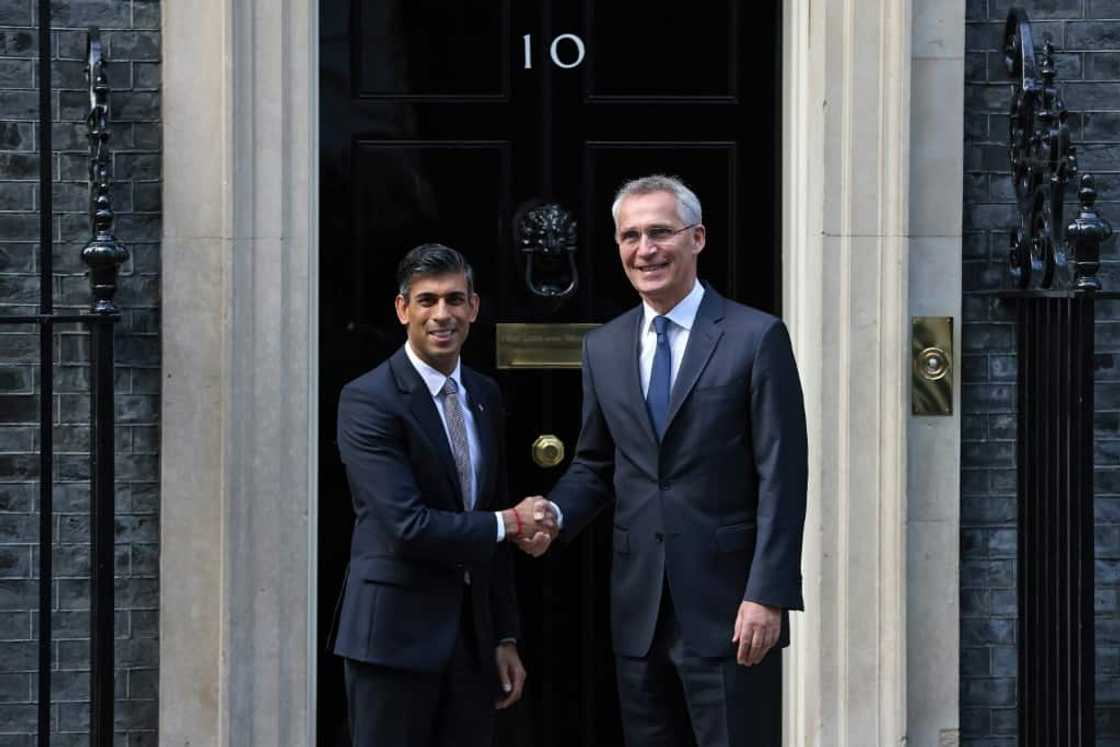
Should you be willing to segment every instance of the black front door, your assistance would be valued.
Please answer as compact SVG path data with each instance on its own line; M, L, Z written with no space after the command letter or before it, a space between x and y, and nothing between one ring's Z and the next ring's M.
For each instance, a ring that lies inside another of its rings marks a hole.
M700 274L725 295L773 312L779 307L779 3L718 2L659 6L639 0L540 0L321 0L321 228L319 621L325 638L344 573L352 518L349 495L334 439L338 393L343 384L386 359L405 339L392 309L395 264L408 248L431 240L462 250L475 268L483 309L464 351L465 362L499 379L506 399L511 483L516 496L547 491L568 462L578 434L580 399L578 370L496 368L496 326L512 322L561 323L606 321L639 302L620 267L609 208L615 191L626 179L657 172L681 176L701 197L708 240L700 262ZM525 703L500 717L498 745L621 745L607 613L610 516L604 516L574 544L539 561L519 560L518 588L525 626L521 646L530 677ZM345 706L339 662L324 652L319 662L319 745L345 744ZM544 433L564 442L568 455L559 467L541 468L531 457L531 444ZM565 239L558 255L527 254L547 221Z

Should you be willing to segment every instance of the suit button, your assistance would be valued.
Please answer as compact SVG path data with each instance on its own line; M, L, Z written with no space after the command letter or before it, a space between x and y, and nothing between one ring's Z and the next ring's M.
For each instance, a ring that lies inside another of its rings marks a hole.
M659 544L663 542L664 538L664 536L662 532L655 532L654 536L655 540Z

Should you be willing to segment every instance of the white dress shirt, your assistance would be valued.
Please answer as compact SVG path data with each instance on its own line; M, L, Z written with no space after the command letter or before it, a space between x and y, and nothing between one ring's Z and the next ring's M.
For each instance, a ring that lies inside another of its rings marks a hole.
M693 324L704 294L704 287L698 282L694 282L693 289L675 306L663 315L671 322L667 327L667 335L671 353L670 393L676 380ZM657 337L653 322L658 313L643 300L643 317L640 329L639 370L643 398L647 397L652 366L657 344Z
M413 349L410 343L406 341L405 348L406 354L423 381L432 397L444 428L449 444L451 440L445 411L445 398L441 393L448 378L454 380L458 387L460 408L466 425L468 445L473 473L470 494L465 497L467 510L472 510L477 503L478 489L480 483L482 458L477 426L469 402L469 393L460 380L461 362L457 361L455 367L450 376L445 375L420 359ZM497 523L497 542L503 541L505 536L505 527L500 512L495 512Z

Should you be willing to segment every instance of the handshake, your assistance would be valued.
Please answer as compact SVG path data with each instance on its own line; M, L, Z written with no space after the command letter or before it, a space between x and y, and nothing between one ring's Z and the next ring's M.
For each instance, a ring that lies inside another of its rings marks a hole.
M537 558L546 552L559 531L558 519L553 505L546 499L540 495L527 497L514 507L501 512L505 528L506 538L514 542L525 552Z

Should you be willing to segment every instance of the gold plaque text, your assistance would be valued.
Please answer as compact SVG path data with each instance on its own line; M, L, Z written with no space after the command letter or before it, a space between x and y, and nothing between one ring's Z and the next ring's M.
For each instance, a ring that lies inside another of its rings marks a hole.
M498 323L496 334L496 344L497 368L502 369L560 369L579 368L581 364L582 341L585 333L600 325L591 323L550 323L544 324Z

